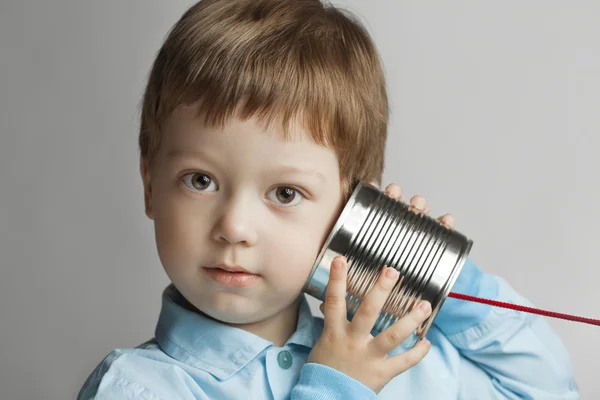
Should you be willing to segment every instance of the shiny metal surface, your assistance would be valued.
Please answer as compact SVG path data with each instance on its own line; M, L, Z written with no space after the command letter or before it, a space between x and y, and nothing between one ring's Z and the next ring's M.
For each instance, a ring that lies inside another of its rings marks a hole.
M363 182L359 182L341 213L315 262L304 289L306 293L320 300L324 300L331 262L336 256L341 255L347 258L349 267L348 276L347 303L348 319L351 320L362 300L376 281L384 266L395 267L401 275L385 303L371 334L376 335L405 315L423 298L432 304L432 314L405 343L405 347L411 347L427 333L463 266L472 246L473 242L459 232L446 228L433 218L410 211L406 204L390 198L377 188Z

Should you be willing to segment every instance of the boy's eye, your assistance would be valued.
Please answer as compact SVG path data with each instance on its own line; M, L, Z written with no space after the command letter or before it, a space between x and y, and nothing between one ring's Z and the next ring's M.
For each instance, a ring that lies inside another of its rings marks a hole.
M292 206L297 204L301 201L303 196L296 190L290 187L278 187L268 192L267 196L270 200L283 205L288 206Z
M183 176L183 181L186 186L192 190L206 192L214 191L217 189L216 184L212 178L208 175L203 173L191 173Z

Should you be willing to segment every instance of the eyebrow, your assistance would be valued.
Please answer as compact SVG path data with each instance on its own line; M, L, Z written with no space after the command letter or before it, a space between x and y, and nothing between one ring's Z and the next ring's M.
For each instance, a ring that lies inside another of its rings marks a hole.
M167 158L207 158L212 161L211 155L207 152L200 151L184 150L170 150L167 154Z
M291 166L279 166L281 167L274 168L270 171L276 172L275 171L282 173L289 173L294 174L294 173L308 176L315 177L322 182L325 183L328 181L322 173L315 169L303 169Z
M203 156L204 154L203 152L199 151L182 150L178 150L172 149L174 150L170 150L167 154L168 157L194 157Z

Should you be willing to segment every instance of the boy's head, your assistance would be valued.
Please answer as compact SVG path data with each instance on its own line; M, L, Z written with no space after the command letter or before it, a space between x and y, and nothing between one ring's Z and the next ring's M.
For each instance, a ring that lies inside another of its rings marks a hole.
M144 96L139 139L147 215L154 219L159 255L169 277L190 303L212 317L230 323L248 323L264 320L291 307L299 294L316 256L355 180L381 181L388 117L385 83L377 51L363 27L341 11L316 0L204 0L190 8L173 28L155 59ZM245 278L211 268L219 264L238 265L259 276ZM233 279L250 282L246 287L235 286Z

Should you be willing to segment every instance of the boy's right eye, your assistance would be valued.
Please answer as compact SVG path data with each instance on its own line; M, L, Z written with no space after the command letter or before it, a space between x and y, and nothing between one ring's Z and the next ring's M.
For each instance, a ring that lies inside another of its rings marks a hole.
M190 189L195 191L206 192L211 192L217 190L217 186L214 180L209 175L202 173L191 173L184 176L183 179L184 184Z

